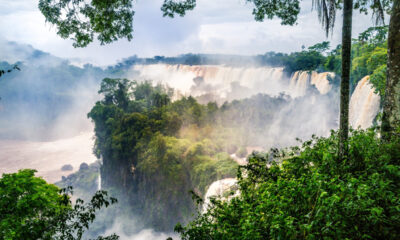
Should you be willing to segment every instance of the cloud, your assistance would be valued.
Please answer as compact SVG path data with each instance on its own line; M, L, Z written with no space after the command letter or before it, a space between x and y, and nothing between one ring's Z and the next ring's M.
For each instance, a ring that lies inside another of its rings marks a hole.
M163 18L160 9L163 0L157 0L135 1L134 34L134 39L130 42L123 40L108 45L102 46L97 42L83 49L73 49L71 40L64 40L57 36L55 28L46 23L44 18L37 8L37 2L29 0L5 0L4 7L0 11L0 29L2 29L2 36L7 40L30 44L34 47L50 53L56 56L84 61L99 65L105 65L112 64L119 60L136 54L143 57L150 57L156 55L162 55L171 56L191 52L242 54L242 55L259 54L270 51L290 52L300 50L303 44L308 46L327 39L317 19L317 13L311 10L311 0L302 1L298 24L294 26L281 26L279 19L267 20L263 22L255 22L251 13L253 5L244 0L198 0L198 4L195 10L190 12L183 18L177 17L173 19ZM353 36L372 25L371 17L355 13L353 19ZM337 24L331 38L333 46L340 42L341 29L340 20L342 15L339 11L337 18Z

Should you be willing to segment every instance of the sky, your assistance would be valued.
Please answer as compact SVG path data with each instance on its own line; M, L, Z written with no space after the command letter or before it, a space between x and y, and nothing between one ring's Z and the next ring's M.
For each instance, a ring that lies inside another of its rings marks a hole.
M327 38L318 20L317 12L312 10L312 0L306 0L302 1L300 14L296 26L282 26L279 19L266 20L262 22L255 22L252 13L252 4L242 0L198 0L195 10L188 12L184 18L178 17L172 19L162 17L161 7L163 0L133 0L135 13L133 25L134 29L134 37L130 42L124 39L102 47L97 41L85 48L73 48L71 40L59 38L56 33L55 28L45 21L37 6L38 0L0 0L0 40L13 41L20 43L32 45L33 47L52 54L58 57L66 58L76 63L89 63L101 66L113 64L125 58L135 55L142 57L151 57L156 55L173 56L185 53L211 53L249 55L262 54L269 51L289 53L295 51L300 51L302 45L309 46L322 41L331 41L331 45L335 46L340 42L341 30L341 11L337 15L336 24L332 35ZM355 13L353 17L353 37L374 24L371 17Z

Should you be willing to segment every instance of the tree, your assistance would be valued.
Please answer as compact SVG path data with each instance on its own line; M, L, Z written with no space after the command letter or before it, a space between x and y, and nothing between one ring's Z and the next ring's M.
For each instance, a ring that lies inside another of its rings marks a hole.
M85 204L83 200L77 199L75 205L71 204L70 195L72 192L72 188L60 190L56 185L45 183L47 182L41 178L34 176L35 170L25 169L17 173L5 174L0 179L0 235L5 239L44 239L77 240L81 239L84 232L89 228L89 224L94 221L96 211L105 206L115 203L117 199L107 197L106 191L99 191L94 195L89 203ZM118 238L115 234L108 237L99 237L96 239L114 240Z
M352 22L353 0L344 0L343 7L343 15L342 38L342 54L341 73L340 96L340 114L339 137L340 135L339 144L339 161L341 161L345 158L347 158L348 152L348 146L347 139L348 141L349 123L349 106L350 90L349 92L350 84L351 55L351 42Z
M396 131L396 129L400 127L400 30L400 0L393 0L393 4L389 26L388 47L387 77L386 85L383 108L382 126L382 130L381 134L384 139L389 140L392 138Z
M94 40L95 34L102 45L124 38L131 40L133 37L133 20L134 12L132 4L133 0L101 0L91 1L89 5L85 0L39 0L39 9L45 17L46 21L56 26L58 35L65 39L69 38L74 41L73 47L85 47ZM266 17L271 19L275 16L279 17L284 25L292 25L296 22L298 13L300 12L299 0L280 1L250 0L246 0L254 4L253 14L256 20L261 21ZM172 17L176 14L183 17L188 10L193 10L196 5L196 0L185 0L181 1L165 0L161 8L164 16Z
M114 104L123 109L126 110L128 106L129 98L130 98L129 91L131 90L132 86L136 84L135 82L131 82L127 79L116 79L106 78L102 80L100 90L97 92L100 94L104 94L105 98L104 102L106 103L104 104Z
M315 45L309 47L308 49L312 51L316 51L322 53L324 53L330 49L330 42L328 41L323 41L325 42L315 44Z
M92 1L89 5L83 0L39 0L39 8L48 22L57 26L57 34L65 39L70 37L74 40L73 47L85 47L94 40L94 34L98 34L97 38L102 45L118 40L116 39L125 38L131 40L133 36L132 22L134 13L131 0L102 0Z

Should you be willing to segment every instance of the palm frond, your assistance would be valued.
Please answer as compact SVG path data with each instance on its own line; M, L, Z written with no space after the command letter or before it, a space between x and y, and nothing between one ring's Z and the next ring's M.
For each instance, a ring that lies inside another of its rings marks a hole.
M335 0L313 0L312 4L313 8L313 11L315 8L318 12L318 17L326 33L326 36L328 36L330 31L331 33L332 31L335 23L336 15L337 4ZM375 0L378 1L380 0Z
M372 16L375 20L375 25L384 25L385 21L384 14L384 8L381 0L373 0L371 8L373 9L373 14Z

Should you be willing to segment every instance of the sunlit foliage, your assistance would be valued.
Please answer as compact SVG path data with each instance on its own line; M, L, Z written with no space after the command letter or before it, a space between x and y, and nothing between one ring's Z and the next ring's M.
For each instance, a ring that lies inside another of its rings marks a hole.
M87 204L82 200L78 198L74 204L70 201L72 188L66 188L61 190L56 186L48 183L41 178L34 176L35 170L26 169L21 170L17 173L7 174L3 174L0 180L0 237L7 240L18 239L78 240L82 239L83 233L89 228L89 224L93 222L96 217L96 212L100 209L116 202L116 198L109 198L106 191L97 191ZM99 237L96 239L111 240L115 240L119 238L115 234L107 237Z
M398 239L400 235L399 225L400 221L400 169L399 165L400 153L400 139L394 139L389 143L382 143L374 130L352 131L349 140L349 158L338 165L338 134L334 131L328 139L315 137L290 151L275 151L265 156L259 154L250 156L248 165L241 167L238 175L240 195L233 198L229 201L214 200L212 205L206 213L200 215L187 226L177 225L175 229L181 234L182 239Z

